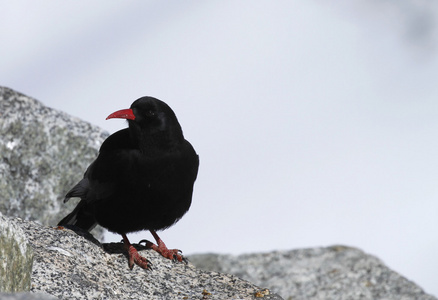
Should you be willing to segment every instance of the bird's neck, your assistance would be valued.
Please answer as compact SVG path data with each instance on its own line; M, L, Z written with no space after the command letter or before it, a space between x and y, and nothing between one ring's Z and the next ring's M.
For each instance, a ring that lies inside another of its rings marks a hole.
M138 147L143 154L152 157L159 156L166 152L170 151L174 148L178 146L184 139L181 135L177 137L166 132L146 132L142 131L140 134L136 132L134 140L136 141Z

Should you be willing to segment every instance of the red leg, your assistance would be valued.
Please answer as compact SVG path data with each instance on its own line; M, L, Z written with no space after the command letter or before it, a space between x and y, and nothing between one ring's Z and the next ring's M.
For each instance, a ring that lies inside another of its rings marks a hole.
M128 253L129 261L129 268L132 269L134 264L134 263L144 269L148 269L148 260L140 255L136 249L132 246L127 237L125 234L122 234L124 245Z
M161 254L164 257L172 260L175 259L179 261L179 262L186 261L182 255L181 256L181 251L177 249L168 249L165 244L160 238L155 231L151 230L150 231L151 233L155 239L157 243L157 245L154 244L148 241L146 241L146 247L154 250Z

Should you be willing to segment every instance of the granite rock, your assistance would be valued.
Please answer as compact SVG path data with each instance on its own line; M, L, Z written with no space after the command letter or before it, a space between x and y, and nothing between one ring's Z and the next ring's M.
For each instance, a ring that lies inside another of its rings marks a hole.
M34 253L34 258L31 281L31 292L40 292L51 295L59 299L261 299L283 299L267 290L234 276L197 269L191 263L185 264L168 260L152 250L141 250L140 253L152 263L153 270L144 270L137 266L130 270L122 243L103 244L101 247L70 230L43 226L31 221L25 221L18 218L11 218L10 222L21 228L25 233Z
M0 299L3 300L56 300L59 298L43 293L21 292L19 293L0 293Z
M33 252L27 241L25 234L21 228L14 223L11 222L0 213L0 292L12 292L27 291L30 289L30 285L33 257Z
M286 299L300 300L309 299L315 300L320 299L365 299L406 300L410 299L425 300L438 299L427 294L417 285L387 267L376 257L369 255L358 249L342 246L327 247L286 251L276 251L267 253L249 254L235 256L229 255L207 254L191 255L189 258L195 266L207 270L232 274L261 286L265 286Z
M63 217L75 207L76 201L70 201L64 205L62 200L67 191L82 178L84 172L88 166L96 157L99 148L108 133L97 127L65 113L46 107L38 101L8 88L0 87L0 212L8 216L15 216L27 220L33 220L46 225L55 225ZM102 237L100 228L98 238Z

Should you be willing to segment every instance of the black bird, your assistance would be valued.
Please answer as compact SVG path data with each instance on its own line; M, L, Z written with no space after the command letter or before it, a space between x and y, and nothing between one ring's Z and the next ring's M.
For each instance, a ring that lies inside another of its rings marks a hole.
M120 110L106 117L128 119L129 127L113 134L106 139L100 149L98 157L87 169L82 180L65 195L64 203L72 197L81 197L80 201L74 210L59 222L59 226L73 225L85 231L89 231L99 224L110 231L121 234L129 257L129 267L132 269L134 263L146 269L148 264L147 259L141 256L128 240L126 233L144 230L149 230L156 240L156 245L146 240L146 246L157 251L166 258L182 261L183 257L178 249L168 249L156 232L172 226L187 212L191 204L194 183L198 173L199 158L191 144L185 139L180 125L172 109L164 102L152 97L142 97L132 103L130 109Z

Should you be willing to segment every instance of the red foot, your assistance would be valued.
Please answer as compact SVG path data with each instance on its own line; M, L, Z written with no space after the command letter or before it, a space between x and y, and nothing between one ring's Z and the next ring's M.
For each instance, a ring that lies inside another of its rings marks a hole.
M146 247L154 250L161 254L164 257L172 260L176 260L180 262L186 261L186 259L180 254L182 250L174 249L168 249L164 242L160 239L156 232L152 230L150 230L151 233L154 237L157 243L157 245L156 245L149 241L145 241L146 243Z
M129 258L128 262L129 264L129 268L132 269L134 264L134 263L144 269L149 269L148 264L150 264L148 260L139 254L137 250L131 245L128 239L125 234L122 234L123 239L125 247L128 253Z

